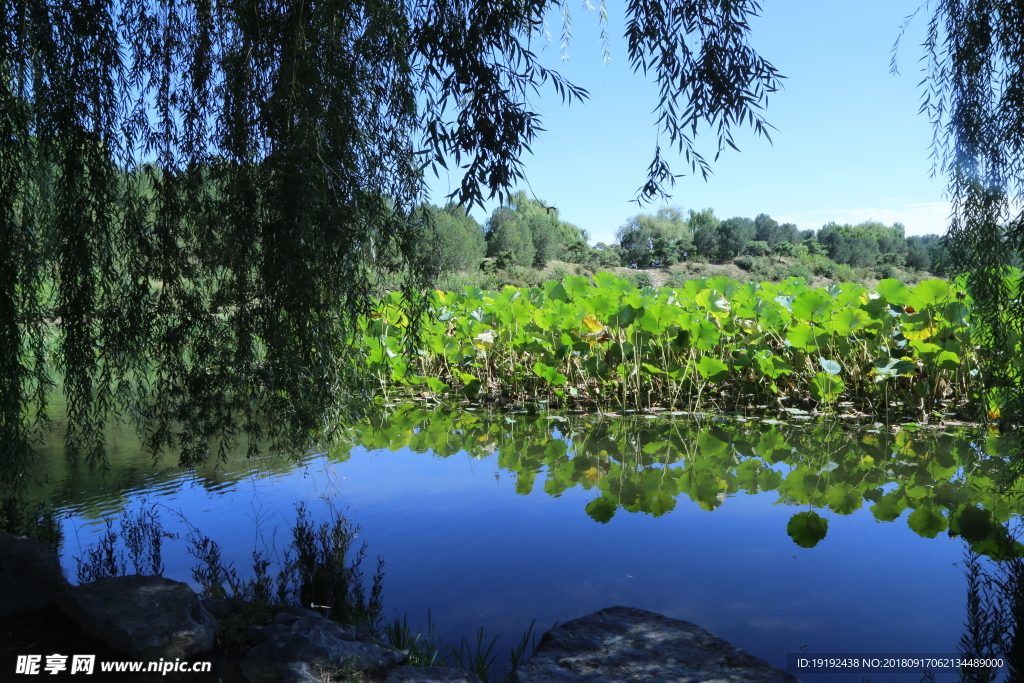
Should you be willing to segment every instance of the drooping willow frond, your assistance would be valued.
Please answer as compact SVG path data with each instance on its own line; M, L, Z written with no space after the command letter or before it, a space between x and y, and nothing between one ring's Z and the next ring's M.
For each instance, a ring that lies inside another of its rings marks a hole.
M938 169L947 176L952 212L947 242L953 271L967 275L967 286L975 302L974 339L980 346L990 398L988 413L1007 432L1005 442L1020 454L1019 426L1024 418L1024 361L1012 352L1024 332L1024 305L1021 300L1021 279L1009 270L1024 245L1024 218L1021 201L1024 196L1024 40L1024 4L1005 0L944 0L937 2L926 32L922 111L928 115L934 128L933 158Z
M552 0L252 0L6 0L0 14L0 458L6 475L21 472L57 381L67 399L67 449L102 463L105 425L111 416L126 416L139 425L152 449L177 448L185 465L195 464L237 440L299 448L353 403L363 377L349 335L383 289L401 287L413 309L435 274L423 247L426 167L456 164L462 177L454 198L465 206L507 196L523 174L522 156L541 129L529 100L548 84L566 100L583 100L587 93L541 63L530 48ZM719 127L720 145L732 127L748 122L760 131L759 101L775 88L777 73L746 46L746 18L757 10L756 2L672 1L629 5L630 59L654 72L662 93L662 127L694 160L689 125L702 116ZM646 198L662 193L673 176L659 155L643 192Z

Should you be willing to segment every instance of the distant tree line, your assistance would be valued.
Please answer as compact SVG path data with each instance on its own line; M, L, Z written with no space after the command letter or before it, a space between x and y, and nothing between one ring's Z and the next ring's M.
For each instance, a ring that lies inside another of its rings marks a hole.
M873 221L852 225L827 224L819 230L800 230L792 223L780 223L766 214L759 214L756 218L736 217L718 220L711 209L698 212L691 210L685 221L677 209L662 209L654 216L641 214L630 219L617 231L617 244L621 265L636 267L665 266L689 259L723 261L742 256L762 256L773 255L795 257L822 255L836 263L854 268L873 268L881 265L943 272L943 249L939 235L906 237L904 225L897 223L889 226Z
M740 257L782 257L830 259L835 265L853 268L902 268L945 273L943 241L937 234L907 237L902 223L887 226L874 220L853 225L829 222L819 230L800 230L793 223L780 223L766 214L720 220L710 208L699 211L690 210L686 216L678 207L663 207L653 214L640 213L628 219L617 231L614 243L589 245L587 231L562 220L557 209L520 191L494 210L483 227L460 206L428 207L436 258L444 272L475 270L487 256L491 259L485 267L542 267L553 259L596 267L636 267L668 266L687 261L727 261Z
M425 229L430 231L428 238L437 246L432 254L438 257L441 270L445 272L473 270L480 267L485 256L494 259L488 263L500 269L513 266L542 267L555 258L569 262L580 262L590 252L587 231L560 219L558 209L539 200L529 198L525 192L520 191L511 195L507 201L495 209L483 227L459 205L451 204L442 209L435 206L426 208L432 220L425 221Z

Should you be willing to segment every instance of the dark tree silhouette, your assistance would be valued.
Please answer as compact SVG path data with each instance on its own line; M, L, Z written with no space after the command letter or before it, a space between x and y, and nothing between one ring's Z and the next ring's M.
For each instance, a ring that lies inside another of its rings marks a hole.
M384 276L401 270L406 303L412 310L433 277L431 260L416 257L425 214L424 169L454 162L462 176L453 198L468 206L493 196L504 200L522 173L522 155L541 128L529 96L547 84L566 100L583 100L587 93L540 63L532 50L552 1L474 2L467 0L256 0L249 2L198 0L9 0L0 13L0 463L8 474L21 472L33 436L45 424L55 369L68 402L67 449L102 461L104 423L113 414L133 417L153 449L177 448L184 464L194 464L240 437L298 449L355 402L360 375L350 338L354 320L369 313ZM710 166L693 147L696 123L707 122L718 132L718 149L732 145L732 130L743 124L767 132L759 107L781 78L748 44L748 19L760 9L755 0L630 2L625 30L631 63L660 86L659 125L664 136L704 175ZM640 200L661 196L675 179L658 146Z

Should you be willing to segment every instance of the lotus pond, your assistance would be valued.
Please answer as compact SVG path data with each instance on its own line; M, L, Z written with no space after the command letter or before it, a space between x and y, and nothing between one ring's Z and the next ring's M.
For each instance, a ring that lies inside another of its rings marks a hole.
M457 396L506 405L535 401L590 410L659 407L693 410L723 410L755 407L811 409L923 421L950 411L972 420L986 412L998 418L998 401L990 405L982 391L976 345L982 335L971 317L971 302L961 283L927 279L911 288L896 280L881 280L872 290L853 283L811 289L801 277L778 283L741 283L725 277L693 280L678 288L641 288L606 272L590 278L572 275L538 288L507 287L497 293L467 287L461 292L435 292L427 303L430 314L414 334L399 293L384 298L373 315L364 318L356 343L365 350L367 367L385 396ZM1022 358L1019 340L1007 356Z
M359 526L370 556L384 558L384 616L407 615L411 626L425 629L429 618L440 640L474 639L478 628L499 639L494 651L506 653L535 619L538 629L612 605L632 605L694 622L783 668L787 652L955 653L967 619L965 550L977 552L984 564L1020 549L999 524L1019 515L1019 491L992 492L1008 465L994 455L996 435L960 427L887 429L880 425L853 426L797 415L786 421L660 413L565 415L442 410L423 402L386 408L374 419L345 429L327 452L246 461L243 450L225 464L183 474L172 460L152 462L133 438L115 434L105 474L64 460L58 439L47 445L30 496L56 505L64 532L62 560L72 581L86 552L124 512L156 509L166 530L179 536L163 541L164 575L201 587L191 573L196 563L184 540L193 528L212 538L241 576L250 571L253 550L272 550L286 540L299 503L304 501L313 520L325 520L334 506ZM862 681L863 674L802 676L805 681ZM918 681L921 676L903 672L872 680ZM958 680L954 674L940 674L937 681Z

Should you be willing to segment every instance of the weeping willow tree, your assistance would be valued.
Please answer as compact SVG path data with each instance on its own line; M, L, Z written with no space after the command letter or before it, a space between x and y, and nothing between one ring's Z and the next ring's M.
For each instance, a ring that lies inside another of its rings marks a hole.
M996 421L1002 432L1004 446L1024 472L1024 447L1020 428L1024 415L1024 360L1016 351L1024 333L1024 306L1019 275L1013 275L1009 264L1024 248L1024 215L1021 202L1024 183L1024 3L1014 0L939 0L928 24L925 44L925 86L922 110L930 116L935 132L933 147L935 170L946 174L952 207L947 242L953 272L964 276L975 303L972 313L975 343L979 345L989 398L986 418Z
M495 196L502 200L523 174L522 155L541 128L529 100L542 87L551 87L567 101L586 99L587 93L541 64L535 52L550 9L566 7L550 0L4 0L0 18L0 463L9 480L22 472L59 388L67 399L67 452L103 462L105 425L113 417L133 421L154 451L176 448L184 465L195 465L238 438L299 448L353 404L362 376L350 340L355 319L369 311L387 276L399 273L406 302L413 311L432 278L428 259L416 258L424 232L425 168L454 164L462 178L452 198L467 206ZM659 129L663 140L684 155L692 170L706 175L710 166L693 145L698 122L717 129L718 151L732 143L731 130L744 124L766 133L760 108L781 77L747 45L748 19L760 9L754 0L633 0L626 9L629 58L635 70L654 77L661 94ZM662 195L675 179L658 146L639 199Z

